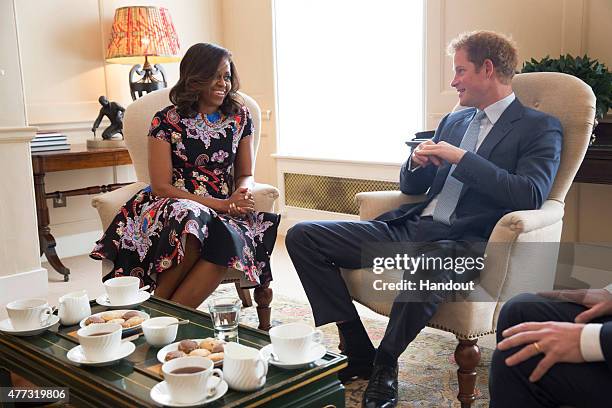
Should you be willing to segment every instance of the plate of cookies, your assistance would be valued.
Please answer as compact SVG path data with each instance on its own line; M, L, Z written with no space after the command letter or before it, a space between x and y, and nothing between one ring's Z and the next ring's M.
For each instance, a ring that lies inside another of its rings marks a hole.
M102 323L119 323L123 328L123 332L136 330L140 328L142 322L150 318L148 314L144 312L135 310L109 310L111 311L102 312L94 314L84 319L79 323L82 328L91 324Z
M206 357L212 360L215 366L221 366L224 356L224 349L225 341L209 337L205 339L194 339L184 340L167 345L158 351L157 358L162 364L173 359L181 357L197 356Z

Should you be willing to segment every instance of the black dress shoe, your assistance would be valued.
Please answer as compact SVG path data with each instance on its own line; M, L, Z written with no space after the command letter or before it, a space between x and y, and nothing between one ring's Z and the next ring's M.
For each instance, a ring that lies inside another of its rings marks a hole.
M374 357L373 355L370 357L360 357L348 356L348 366L338 372L338 376L340 380L344 385L354 380L361 378L366 380L370 378L373 368L373 363Z
M397 406L398 398L398 370L397 366L393 367L382 365L375 365L368 385L363 395L362 404L362 408L392 408Z

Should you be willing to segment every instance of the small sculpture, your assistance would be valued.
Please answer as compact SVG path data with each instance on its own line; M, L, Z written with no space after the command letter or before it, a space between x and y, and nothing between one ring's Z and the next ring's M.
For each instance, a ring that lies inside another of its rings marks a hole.
M103 132L102 135L103 140L112 140L113 135L118 133L123 136L122 129L123 131L123 117L125 110L122 106L115 102L111 102L104 96L99 96L99 102L102 106L100 109L99 114L94 123L92 129L95 138L97 130L104 116L107 116L111 123Z

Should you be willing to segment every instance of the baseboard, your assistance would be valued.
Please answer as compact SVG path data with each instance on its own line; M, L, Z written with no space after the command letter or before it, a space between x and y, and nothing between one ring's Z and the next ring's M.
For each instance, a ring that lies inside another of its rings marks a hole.
M91 220L69 223L71 228L57 228L57 226L51 226L51 231L55 238L56 242L56 252L60 258L64 258L89 254L94 247L96 241L101 238L104 231L96 229L91 231ZM40 262L47 262L46 257L43 255ZM85 231L86 232L74 233L75 230ZM69 231L68 235L62 235ZM100 228L97 224L95 228ZM55 235L56 230L59 234Z
M48 291L48 271L44 268L38 268L33 270L6 276L0 276L0 307L4 308L5 305L14 300L22 298L46 298Z

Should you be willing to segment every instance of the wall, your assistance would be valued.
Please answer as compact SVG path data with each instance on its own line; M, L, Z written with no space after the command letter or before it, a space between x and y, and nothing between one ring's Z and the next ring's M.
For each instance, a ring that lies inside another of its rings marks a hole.
M67 134L71 143L83 143L93 135L90 130L100 108L97 98L103 94L126 107L131 101L127 79L130 66L104 63L104 58L115 8L129 5L154 5L167 7L171 13L183 53L193 44L199 42L222 42L221 21L221 0L143 1L99 0L57 0L42 2L34 0L15 1L17 28L23 71L26 124L44 129L56 129ZM91 196L81 196L67 198L67 208L53 208L49 199L51 229L58 243L57 252L62 257L87 253L101 234L101 228L96 211L90 206ZM132 166L122 166L115 168L107 168L49 173L46 177L47 192L104 184L133 181L135 177ZM178 80L178 64L164 64L170 87ZM105 118L98 134L109 124Z

